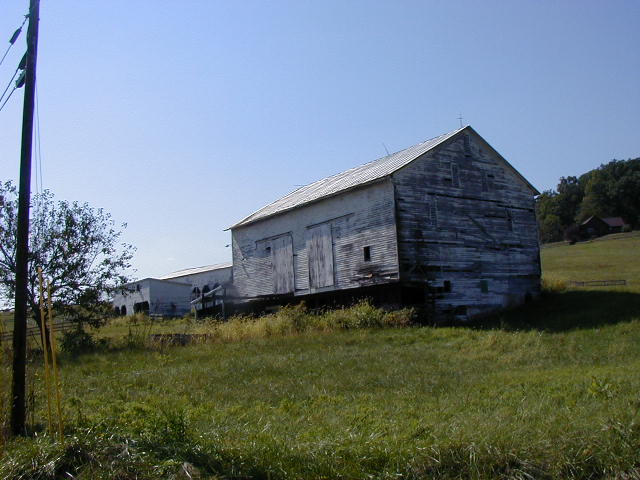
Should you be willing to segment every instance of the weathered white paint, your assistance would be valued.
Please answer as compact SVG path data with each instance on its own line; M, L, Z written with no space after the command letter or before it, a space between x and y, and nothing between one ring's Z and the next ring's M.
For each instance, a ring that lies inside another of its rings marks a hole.
M540 272L539 249L533 197L538 191L471 128L464 128L434 140L310 185L274 203L278 208L265 207L232 228L233 278L239 297L246 299L288 293L288 260L293 260L294 295L300 295L397 282L424 290L425 302L433 306L435 317L467 318L519 303L539 293ZM284 246L281 258L273 253L273 242L281 238L291 239L291 256ZM377 183L357 183L361 171ZM338 185L348 185L350 189L335 193ZM421 152L409 162L405 157L415 151ZM384 178L375 177L378 171L390 172ZM320 191L330 192L331 196L317 197ZM297 205L305 198L311 198L314 202ZM364 255L365 246L371 258ZM395 170L388 165L399 164Z
M149 278L124 285L114 296L112 303L113 307L121 310L124 305L127 315L133 314L135 310L135 305L145 302L149 302L149 314L155 314L169 316L180 316L190 311L191 285L189 284Z
M295 287L294 295L303 295L324 290L354 288L362 285L379 283L398 276L398 267L394 218L394 190L391 181L383 181L298 209L261 221L232 229L233 265L234 285L240 297L245 298L273 295L277 293L273 287L273 260L270 252L265 251L264 240L286 235L291 237ZM322 249L327 257L333 254L333 261L330 267L328 257L323 264L321 276L315 274L318 287L312 287L310 280L309 231L321 225L326 239L320 240ZM371 245L372 257L370 262L364 262L362 249ZM333 276L333 285L329 282ZM328 244L330 238L332 249Z

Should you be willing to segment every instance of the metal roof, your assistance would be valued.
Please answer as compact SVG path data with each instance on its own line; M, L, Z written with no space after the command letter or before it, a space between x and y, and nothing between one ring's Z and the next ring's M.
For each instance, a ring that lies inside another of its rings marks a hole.
M265 206L235 224L229 228L234 228L254 222L336 194L343 191L381 179L393 173L466 128L466 126L423 142L408 148L315 182L299 188L272 203Z
M624 220L620 217L606 217L608 218L603 218L601 219L611 227L623 227L625 224Z
M158 277L158 279L163 280L168 280L189 275L197 274L227 268L231 268L232 264L231 262L227 262L223 263L180 270L169 274Z

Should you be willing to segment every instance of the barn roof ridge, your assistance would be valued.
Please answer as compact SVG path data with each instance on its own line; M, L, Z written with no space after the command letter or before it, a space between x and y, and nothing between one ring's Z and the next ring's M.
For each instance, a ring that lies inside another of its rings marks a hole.
M262 207L233 225L229 229L243 226L334 195L381 179L390 175L422 155L470 126L466 125L459 128L374 160L351 168L300 187L288 193L276 200Z
M517 170L468 124L459 128L432 138L377 159L324 178L298 188L259 209L228 228L227 230L250 224L338 194L379 181L389 176L461 132L468 129L480 137L505 163L522 181L528 185L535 194L540 194Z
M179 270L157 277L157 279L162 280L168 280L184 276L207 272L221 269L225 268L229 268L232 266L232 262L225 262L221 263L197 267L193 267Z

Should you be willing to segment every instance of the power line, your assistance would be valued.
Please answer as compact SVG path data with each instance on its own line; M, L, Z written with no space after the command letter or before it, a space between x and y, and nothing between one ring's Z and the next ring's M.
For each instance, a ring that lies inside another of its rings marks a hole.
M19 64L14 73L7 86L0 97L0 103L5 95L15 78L18 72L21 71L20 75L16 81L14 87L9 94L4 103L0 107L0 111L2 110L15 90L24 86L26 77L26 54L25 54Z
M1 102L3 98L13 82L19 70L19 67L18 67L11 78L2 94L1 96L0 94L0 100Z
M11 91L7 97L5 101L0 107L0 112L2 111L4 107L7 103L17 88L17 87L14 86L14 87Z
M15 31L9 40L9 46L0 60L0 65L3 65L2 64L10 50L13 45L14 45L20 34L24 25L28 19L29 15L28 14L24 16L24 19L22 23L19 28Z

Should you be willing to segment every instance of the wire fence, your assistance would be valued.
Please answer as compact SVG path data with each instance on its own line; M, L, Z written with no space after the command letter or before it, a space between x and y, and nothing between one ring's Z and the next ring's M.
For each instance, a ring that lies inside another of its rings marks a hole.
M627 284L626 280L622 279L616 280L603 280L581 281L571 281L570 284L576 287L589 287L612 286L623 286Z
M57 332L67 331L77 327L77 322L70 320L62 320L54 322L54 331ZM41 342L41 337L40 328L36 325L29 325L26 331L27 339L30 339L36 342ZM5 331L0 337L0 342L4 342L6 341L11 342L13 338L13 331Z

